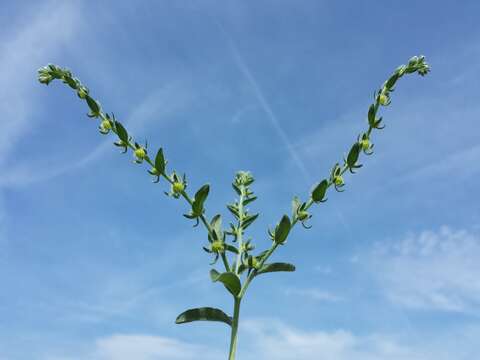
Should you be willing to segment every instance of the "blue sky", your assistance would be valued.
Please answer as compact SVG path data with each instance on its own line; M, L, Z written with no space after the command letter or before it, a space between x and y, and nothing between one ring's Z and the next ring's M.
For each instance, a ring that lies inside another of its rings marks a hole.
M191 191L207 182L212 185L206 213L226 213L224 204L234 198L230 183L236 170L251 170L257 179L254 188L260 198L251 208L262 213L250 232L260 250L270 246L265 230L289 210L292 196L306 197L313 183L325 177L366 125L366 113L374 92L397 66L422 53L433 67L428 77L410 76L402 79L393 95L392 106L383 110L386 128L374 136L376 154L366 159L358 174L346 177L346 193L331 193L327 203L314 207L311 231L296 228L288 243L275 254L275 260L296 263L296 273L266 276L253 283L243 305L238 359L411 360L474 359L480 352L480 280L480 198L477 187L480 170L480 35L478 2L281 1L3 2L0 17L0 104L2 112L0 148L0 360L224 359L229 335L224 325L203 323L177 326L173 319L187 308L213 305L231 313L231 299L220 285L210 283L208 275L210 257L200 249L206 242L205 234L181 217L186 204L164 197L165 183L153 185L144 167L133 164L131 155L119 155L112 138L99 135L96 123L85 116L87 109L69 89L57 82L45 88L36 81L36 70L49 62L68 67L87 85L106 111L113 111L137 139L148 139L152 149L162 146L173 168L188 175Z

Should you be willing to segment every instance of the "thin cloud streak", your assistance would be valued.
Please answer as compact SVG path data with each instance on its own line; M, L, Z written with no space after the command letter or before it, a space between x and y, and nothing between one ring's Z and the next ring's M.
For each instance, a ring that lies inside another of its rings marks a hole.
M133 110L126 121L122 121L131 134L144 128L156 118L160 119L172 114L180 108L191 99L186 86L175 82L154 90L139 104ZM22 163L17 165L0 177L0 186L7 187L11 187L26 186L35 183L50 180L69 172L86 166L100 159L108 149L111 149L114 138L109 137L109 139L104 140L85 156L74 162L68 161L67 165L55 166L41 166L42 171L38 171L36 167L33 173L32 168L28 163ZM78 120L81 121L81 113Z
M281 126L279 121L265 97L258 83L248 67L233 41L222 25L217 22L218 27L219 27L227 40L228 47L236 64L249 83L261 107L266 114L277 134L286 147L288 152L295 164L302 173L306 182L310 185L312 181L312 177L306 167L286 133Z

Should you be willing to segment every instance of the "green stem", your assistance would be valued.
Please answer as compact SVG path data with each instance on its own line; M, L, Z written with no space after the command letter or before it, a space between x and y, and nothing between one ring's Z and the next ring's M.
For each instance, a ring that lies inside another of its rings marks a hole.
M240 265L242 260L243 246L243 226L244 212L243 203L245 195L245 187L246 186L242 185L240 187L241 193L239 197L239 201L238 210L239 214L238 225L237 239L238 243L238 253L237 258L236 265L234 270L236 274L238 274Z
M230 347L228 360L235 360L237 344L237 337L239 322L240 306L241 302L241 298L239 297L235 297L234 304L234 312L232 321Z

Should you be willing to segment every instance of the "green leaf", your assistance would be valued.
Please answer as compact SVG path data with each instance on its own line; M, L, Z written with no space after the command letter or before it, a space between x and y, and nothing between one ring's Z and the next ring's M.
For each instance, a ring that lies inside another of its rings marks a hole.
M234 183L232 183L232 186L235 191L238 195L241 195L241 191L239 187Z
M278 244L283 244L286 240L288 236L291 226L291 222L288 216L284 215L277 226L275 230L275 234L274 241Z
M257 199L257 196L254 196L247 199L244 199L243 204L245 206L254 201Z
M221 230L222 224L221 216L222 215L218 214L214 216L211 221L211 226L212 228L217 230Z
M301 205L300 199L296 196L295 196L292 201L292 213L294 217L298 209Z
M128 133L127 131L120 122L116 121L115 122L115 128L118 136L121 141L126 145L128 142Z
M100 111L100 107L98 103L92 98L88 95L87 95L85 99L91 111L91 115L94 116L98 115Z
M231 326L232 324L232 318L219 309L210 307L204 307L198 308L190 309L180 314L176 319L176 324L181 324L196 321L212 321L223 322Z
M347 157L347 164L349 168L353 168L357 162L359 157L360 151L361 150L360 145L357 141L351 148Z
M166 164L162 148L160 148L157 153L155 160L155 167L158 171L161 175L162 174L165 172L165 168Z
M212 218L211 222L212 234L213 240L221 240L222 236L222 223L221 216L219 213Z
M242 224L242 228L245 229L255 221L259 215L258 213L256 214L247 216L243 221Z
M227 207L228 209L232 214L233 215L238 219L239 217L238 207L235 205L231 204L227 204Z
M234 246L230 244L225 244L225 249L233 253L237 254L239 253L238 249Z
M196 192L192 206L192 209L195 214L198 215L203 213L203 206L205 201L208 196L209 192L209 185L207 184L205 185L204 185Z
M322 202L326 201L325 196L327 190L329 185L328 179L324 179L316 186L312 192L311 196L313 201L316 202Z
M72 89L76 90L78 86L77 82L72 78L70 77L64 77L65 84L66 82Z
M236 274L232 272L225 272L221 274L213 268L210 272L210 276L213 282L218 282L218 281L222 282L227 289L232 295L236 297L240 292L241 289L241 285L240 280Z
M385 87L390 90L394 87L395 84L399 77L399 73L395 72L387 81L385 84Z
M291 272L295 271L295 267L293 264L285 263L273 263L269 264L265 264L257 271L257 275L258 275L271 272L279 272L283 271L287 272Z
M375 105L373 104L371 104L369 109L368 112L368 121L369 125L373 127L373 126L375 122L376 111L375 110Z

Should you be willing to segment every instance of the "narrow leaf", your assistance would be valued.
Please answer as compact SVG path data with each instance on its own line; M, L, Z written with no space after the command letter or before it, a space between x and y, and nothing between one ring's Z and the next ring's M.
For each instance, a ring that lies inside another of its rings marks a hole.
M222 215L218 214L214 216L211 221L211 226L212 228L217 230L221 230L222 224L221 216Z
M231 326L232 324L232 318L219 309L210 307L204 307L200 308L190 309L180 314L176 319L176 324L181 324L196 321L212 321L223 322Z
M257 199L257 196L252 196L254 197L251 197L247 199L246 198L243 202L244 207L245 206L254 201Z
M295 267L293 264L285 263L273 263L269 264L265 264L257 271L257 275L258 275L271 272L279 272L283 271L287 272L291 272L295 271Z
M165 167L166 165L162 147L160 148L157 153L155 160L155 167L161 175L162 174L165 172Z
M238 219L239 217L238 208L235 208L237 207L231 204L228 204L227 207L228 209L232 214L233 215Z
M98 103L92 98L88 95L86 95L86 101L93 115L94 114L98 114L100 110L100 107Z
M242 223L243 230L244 229L245 229L255 221L259 215L258 213L256 214L247 216Z
M374 122L375 124L375 119L376 113L374 104L371 104L369 109L368 112L368 121L370 126L373 126Z
M225 249L233 253L237 254L239 253L238 249L234 246L230 244L225 244Z
M205 185L204 185L196 192L193 203L192 208L195 214L201 214L203 211L203 206L205 201L208 196L209 192L209 185L207 184Z
M358 161L360 150L361 150L360 145L357 141L352 147L347 157L347 164L350 168L354 167L357 161Z
M122 140L126 145L128 142L128 133L127 131L120 122L116 121L115 122L115 128L117 132L117 134L120 140Z
M314 202L320 202L324 201L325 195L328 188L329 183L327 179L324 179L316 186L312 192L311 196Z

